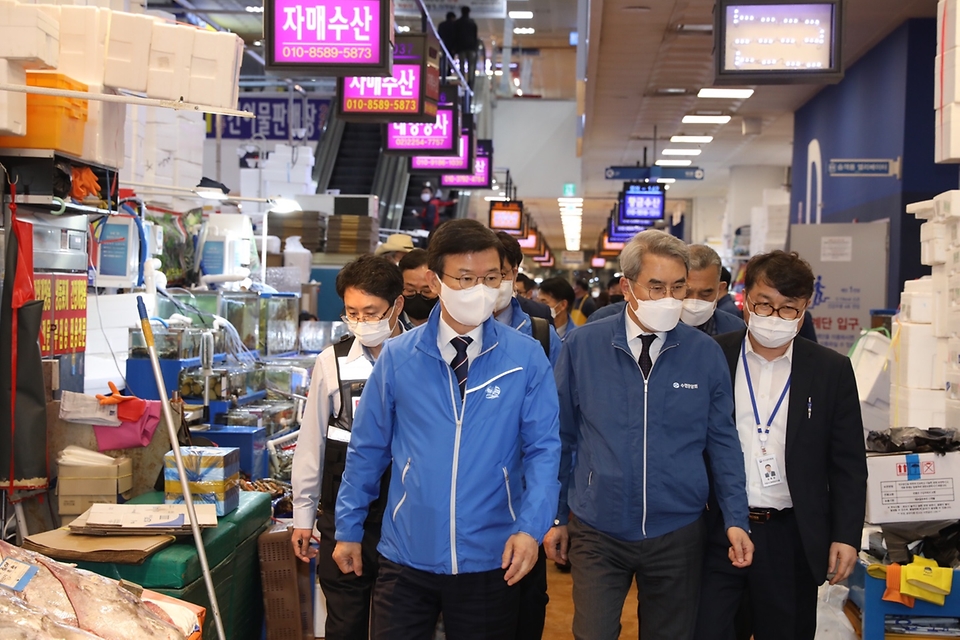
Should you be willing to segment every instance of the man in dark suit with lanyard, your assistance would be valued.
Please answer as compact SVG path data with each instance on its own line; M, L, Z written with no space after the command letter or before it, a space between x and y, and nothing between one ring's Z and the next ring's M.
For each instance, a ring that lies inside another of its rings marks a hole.
M734 387L736 421L744 456L754 555L752 566L743 569L730 566L722 519L714 506L705 559L696 640L733 640L734 617L743 596L750 598L749 624L755 640L813 640L816 633L817 587L828 578L833 585L849 576L856 562L864 517L867 476L858 393L849 358L797 336L813 291L814 277L809 265L795 253L775 252L755 256L746 267L744 316L748 329L716 337L727 358Z

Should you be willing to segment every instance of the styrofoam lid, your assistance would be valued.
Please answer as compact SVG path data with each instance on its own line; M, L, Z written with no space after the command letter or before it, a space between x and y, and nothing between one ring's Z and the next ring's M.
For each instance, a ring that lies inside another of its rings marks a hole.
M935 205L933 200L929 200L927 201L917 202L906 205L906 213L913 215L918 218L927 220L932 219L935 215Z
M933 293L933 280L931 276L924 276L919 279L905 281L904 286L904 293Z

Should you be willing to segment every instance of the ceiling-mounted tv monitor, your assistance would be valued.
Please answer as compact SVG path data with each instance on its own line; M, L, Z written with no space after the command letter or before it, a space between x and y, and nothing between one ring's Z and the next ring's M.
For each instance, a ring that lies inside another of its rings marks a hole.
M781 0L717 0L715 7L714 45L716 70L715 84L777 84L838 82L843 76L841 47L844 0L820 0L808 2L785 2Z

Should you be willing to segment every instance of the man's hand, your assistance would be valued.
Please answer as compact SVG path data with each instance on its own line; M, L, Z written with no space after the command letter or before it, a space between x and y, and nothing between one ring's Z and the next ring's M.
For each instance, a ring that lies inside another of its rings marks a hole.
M747 532L738 527L730 527L727 531L727 536L731 546L728 551L728 557L735 568L746 568L752 563L754 546Z
M830 547L829 553L828 570L829 584L834 585L844 580L851 575L858 556L858 552L854 547L844 543L837 542L833 542ZM831 578L829 574L833 574Z
M567 525L553 526L547 533L543 543L547 557L552 561L562 564L566 564L568 560L569 537Z
M343 574L355 573L358 577L362 575L362 557L361 544L352 542L337 542L336 546L333 552L332 557Z
M305 562L308 562L317 555L317 549L311 547L312 529L294 529L291 541L295 555L299 559Z
M502 564L501 568L507 570L504 578L509 586L512 586L521 580L533 567L537 561L539 553L539 545L535 539L528 534L520 532L511 536L506 543L502 557Z

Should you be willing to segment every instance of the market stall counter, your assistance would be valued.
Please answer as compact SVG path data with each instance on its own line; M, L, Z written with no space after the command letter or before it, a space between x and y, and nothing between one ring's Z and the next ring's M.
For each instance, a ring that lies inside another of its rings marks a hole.
M227 637L240 640L261 638L263 611L257 544L258 536L268 528L271 518L271 497L268 493L240 492L240 501L237 509L218 519L218 527L203 531L204 545L210 566ZM190 537L181 537L178 542L152 555L139 565L91 562L79 562L78 566L111 578L130 581L152 590L205 607L210 606L204 584L197 552ZM163 492L150 492L129 501L140 504L163 504ZM203 637L215 637L212 616L207 616Z

